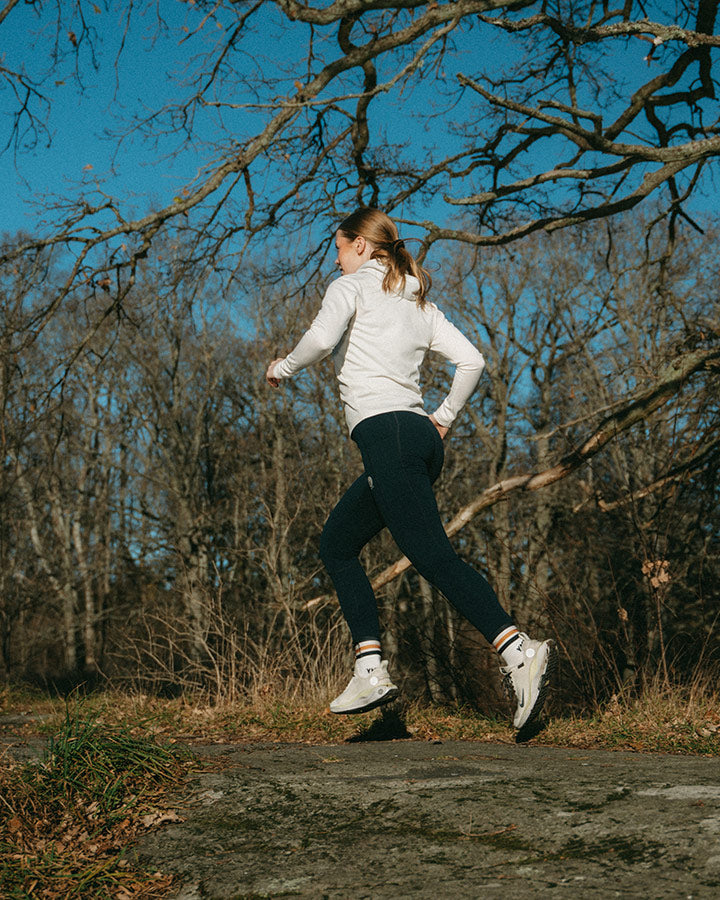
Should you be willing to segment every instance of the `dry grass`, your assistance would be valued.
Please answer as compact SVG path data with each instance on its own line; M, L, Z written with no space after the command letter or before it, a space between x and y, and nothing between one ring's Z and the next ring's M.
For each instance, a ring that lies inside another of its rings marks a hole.
M541 738L543 743L564 746L599 747L608 749L678 753L713 756L720 755L720 695L715 688L690 687L684 688L671 688L656 684L650 686L638 697L615 696L605 705L586 717L576 716L558 717L551 720Z
M355 717L334 717L322 702L269 692L255 695L253 701L209 702L197 696L166 700L141 694L108 692L89 695L69 713L60 701L8 689L0 692L0 712L34 714L16 731L19 739L37 730L52 735L44 762L13 764L6 755L0 774L0 883L7 898L161 898L172 889L172 877L144 871L126 862L123 855L139 831L178 818L167 806L192 764L172 749L177 742L226 744L259 741L326 743L398 739L514 743L516 734L505 719L493 719L466 708L409 703ZM720 756L720 696L713 686L669 689L657 683L647 688L640 697L618 696L589 715L551 716L533 741L542 745Z
M89 696L82 702L87 715L110 726L123 725L134 736L187 743L200 742L227 743L265 741L332 743L362 740L404 738L419 740L470 740L512 743L516 735L507 717L495 718L484 716L467 707L450 707L413 702L354 717L334 716L323 702L270 692L255 696L252 701L210 702L196 695L169 700L144 695L108 692ZM641 696L618 696L589 714L549 715L544 727L532 740L542 745L715 755L720 754L720 694L713 687L665 688L658 684L648 686ZM54 716L43 730L57 729L63 712L60 702L5 696L14 707L29 706Z

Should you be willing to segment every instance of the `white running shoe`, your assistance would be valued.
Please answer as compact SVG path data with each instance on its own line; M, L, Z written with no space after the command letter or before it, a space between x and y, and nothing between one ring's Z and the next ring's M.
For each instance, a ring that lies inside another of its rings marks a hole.
M330 703L330 711L337 714L351 714L367 711L391 701L398 694L398 688L390 679L387 669L388 665L387 661L383 660L380 665L371 670L364 676L355 674L344 691Z
M500 668L503 678L503 685L511 698L511 689L517 701L513 724L518 730L539 716L545 700L550 676L554 661L554 652L551 641L534 641L522 633L523 645L523 659L519 664Z

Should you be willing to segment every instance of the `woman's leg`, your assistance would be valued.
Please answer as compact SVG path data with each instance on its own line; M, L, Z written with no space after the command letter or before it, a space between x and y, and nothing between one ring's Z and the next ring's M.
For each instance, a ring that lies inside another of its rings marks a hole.
M370 488L380 519L389 529L400 550L408 557L420 574L438 588L456 608L492 643L500 633L512 626L512 621L500 604L491 586L476 570L458 557L446 535L437 508L432 485L442 466L443 446L437 430L427 418L410 412L387 413L365 420L358 425L353 434L361 450Z
M507 665L501 671L510 679L518 701L513 723L518 729L530 724L541 712L546 692L552 657L551 641L532 641L525 634L519 634L485 578L458 557L444 532L431 486L442 468L444 448L436 429L427 418L407 412L381 414L359 423L352 435L361 449L366 473L354 483L331 514L321 540L321 554L335 585L356 644L379 637L376 600L358 557L363 546L386 524L398 545L420 573L441 590L448 600L498 649ZM366 673L357 671L346 690L329 705L334 713L358 712L384 703L398 694L388 675L386 662Z
M384 526L371 492L366 475L361 475L348 489L331 513L323 530L320 541L320 556L333 582L343 614L350 628L354 644L372 640L379 641L380 633L376 600L367 576L358 558L362 549Z
M376 600L368 579L358 557L365 544L384 527L368 485L367 476L362 475L346 492L330 515L321 536L320 547L321 557L333 581L343 613L350 628L355 648L355 664L353 676L345 689L330 702L330 710L337 714L347 714L365 711L387 703L397 695L398 689L389 676L388 663L381 658L380 632Z

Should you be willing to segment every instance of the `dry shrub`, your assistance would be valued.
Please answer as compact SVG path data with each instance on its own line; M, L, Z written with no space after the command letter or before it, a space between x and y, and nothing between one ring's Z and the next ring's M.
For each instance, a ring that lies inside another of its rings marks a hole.
M307 703L325 700L347 676L349 663L349 643L344 622L335 606L308 610L290 600L273 610L268 620L260 625L254 617L231 612L224 606L222 590L204 595L200 629L196 617L192 622L170 599L153 611L144 611L137 616L124 642L115 655L121 662L112 681L129 684L136 690L168 696L190 695L217 704L240 702L254 704L274 701Z

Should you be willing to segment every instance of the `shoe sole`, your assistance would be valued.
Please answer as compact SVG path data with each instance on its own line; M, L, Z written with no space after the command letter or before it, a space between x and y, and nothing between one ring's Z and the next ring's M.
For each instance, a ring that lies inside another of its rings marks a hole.
M378 707L386 704L395 699L399 692L398 687L394 686L381 696L381 697L361 706L349 709L334 710L330 706L330 710L333 714L340 715L349 715L358 714L369 711Z
M548 647L545 668L542 674L536 700L527 717L520 726L516 726L519 731L525 729L536 721L540 715L547 697L551 677L555 669L556 659L556 655L553 642L548 640Z

